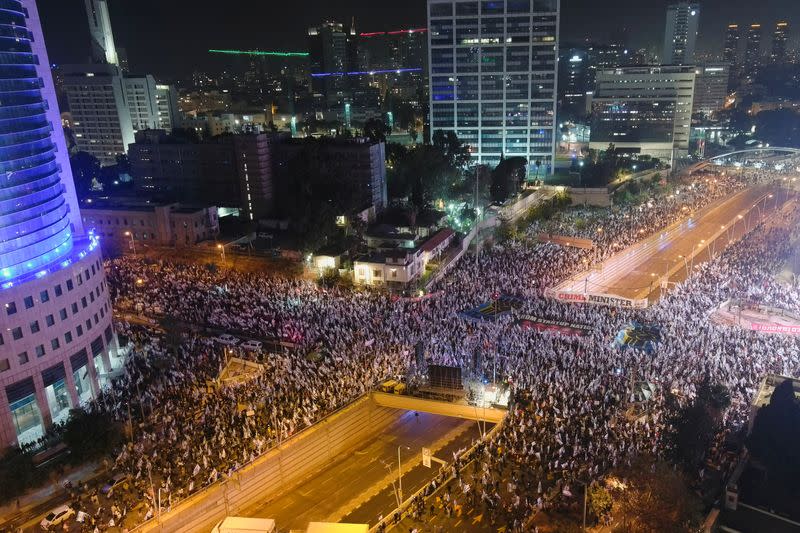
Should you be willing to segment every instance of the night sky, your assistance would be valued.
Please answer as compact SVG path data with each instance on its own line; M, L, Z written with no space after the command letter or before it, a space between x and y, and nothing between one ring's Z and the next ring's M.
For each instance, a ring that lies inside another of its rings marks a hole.
M206 51L210 48L267 49L304 51L306 28L324 19L334 19L347 23L355 15L357 31L377 31L426 25L425 0L224 0L110 0L112 22L117 44L127 48L132 71L152 73L166 79L172 74L183 75L195 69L213 69L220 66L220 58L212 58ZM648 47L657 50L663 37L666 0L562 0L561 41L604 40L623 31L631 48ZM760 22L765 27L764 40L771 41L771 29L779 18L791 23L791 45L797 45L800 28L800 0L703 0L701 4L701 23L699 51L721 51L724 27L730 22L745 24ZM89 54L88 30L82 0L38 0L51 61L58 63L83 62Z

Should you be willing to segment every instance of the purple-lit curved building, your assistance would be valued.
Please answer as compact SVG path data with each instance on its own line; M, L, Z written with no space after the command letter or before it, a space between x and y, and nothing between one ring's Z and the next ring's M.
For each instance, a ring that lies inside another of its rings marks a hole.
M70 409L94 399L108 375L120 367L112 321L112 312L97 240L82 226L45 45L35 0L0 0L0 448L37 440L51 424L65 420Z

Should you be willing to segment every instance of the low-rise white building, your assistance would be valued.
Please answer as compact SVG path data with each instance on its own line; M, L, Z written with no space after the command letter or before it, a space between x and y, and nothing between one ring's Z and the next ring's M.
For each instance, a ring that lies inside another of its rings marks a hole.
M444 228L439 231L421 245L411 248L398 248L394 250L374 253L354 261L354 280L356 284L376 286L402 287L420 278L429 262L439 257L452 243L455 237L455 232L449 228Z
M141 252L146 245L183 247L194 245L202 241L216 238L219 232L219 224L216 207L212 206L197 207L178 204L152 204L148 202L109 202L95 201L91 204L84 204L81 209L84 226L95 230L104 246L112 245L119 250L133 251L137 246Z
M354 280L356 284L376 286L403 286L419 278L425 267L420 247L412 249L401 249L394 251L373 254L354 261Z

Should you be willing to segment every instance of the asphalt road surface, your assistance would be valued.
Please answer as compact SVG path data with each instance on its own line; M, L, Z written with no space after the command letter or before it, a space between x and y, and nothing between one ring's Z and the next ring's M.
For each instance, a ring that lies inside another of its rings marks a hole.
M476 421L398 410L398 420L383 433L364 443L294 490L270 501L258 504L244 510L241 515L275 519L280 532L285 532L291 529L305 529L310 521L339 521L376 524L380 515L388 516L397 504L395 491L397 480L397 448L401 446L400 454L403 476L403 498L406 499L435 477L439 467L435 462L430 469L421 465L421 447L431 447L434 456L449 462L454 451L467 448L480 434Z
M785 190L778 191L767 187L752 187L720 201L655 234L608 259L600 266L577 275L558 286L556 290L614 295L630 299L657 298L664 278L674 282L685 278L688 271L722 252L730 241L738 239L757 224L762 217L775 212L788 196Z

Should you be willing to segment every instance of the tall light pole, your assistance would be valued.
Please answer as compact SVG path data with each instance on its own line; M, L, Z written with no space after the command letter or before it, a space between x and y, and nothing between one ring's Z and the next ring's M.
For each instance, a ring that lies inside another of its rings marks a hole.
M587 531L586 526L587 510L588 490L589 482L584 482L584 491L583 514L583 531L585 532Z
M679 255L678 258L683 260L685 268L687 278L690 276L689 267L687 259L684 255Z
M742 220L745 222L743 222L745 226L745 235L749 230L748 222L743 215L740 214L736 216L738 220ZM749 217L749 212L748 215Z
M217 247L221 251L222 262L224 266L226 262L225 252L225 248L224 244L219 244L218 242Z
M131 248L134 255L136 254L135 246L135 242L133 233L130 231L125 231L124 234L125 235L130 237Z
M400 452L401 448L410 449L406 446L398 445L397 449L398 471L398 484L399 490L398 489L400 504L402 506L403 498L402 479L401 460Z
M479 188L479 180L482 167L478 166L475 169L475 194L474 199L475 221L475 227L476 231L475 238L475 267L477 268L478 265L480 245L480 216L478 204Z

